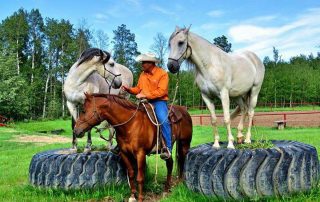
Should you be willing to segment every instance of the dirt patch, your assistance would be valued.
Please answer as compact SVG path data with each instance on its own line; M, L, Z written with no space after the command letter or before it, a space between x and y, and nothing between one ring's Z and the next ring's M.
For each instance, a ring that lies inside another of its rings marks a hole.
M17 135L13 136L13 139L9 140L7 140L12 142L27 143L34 143L42 145L48 144L61 143L70 143L71 141L71 139L70 138L55 136L48 136L30 135Z

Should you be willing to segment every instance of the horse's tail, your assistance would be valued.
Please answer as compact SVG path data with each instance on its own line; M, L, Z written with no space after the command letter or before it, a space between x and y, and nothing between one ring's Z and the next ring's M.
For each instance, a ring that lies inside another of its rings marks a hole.
M177 139L176 142L176 153L175 157L177 168L177 172L179 176L179 178L182 177L183 173L183 171L185 156L184 157L182 147L181 143L181 140Z
M231 120L235 118L239 115L241 111L240 106L237 106L231 114L230 117Z

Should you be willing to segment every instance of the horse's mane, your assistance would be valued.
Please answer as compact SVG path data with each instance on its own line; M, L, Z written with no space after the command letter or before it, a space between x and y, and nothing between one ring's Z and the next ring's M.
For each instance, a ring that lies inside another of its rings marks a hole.
M95 93L93 94L92 95L92 96L97 97L101 97L105 98L122 106L125 108L129 109L133 109L135 110L137 109L137 105L134 103L126 99L125 98L118 95L110 94L105 94ZM142 108L140 105L139 110L143 110L143 106Z
M78 66L85 62L90 60L95 56L100 56L103 63L104 65L110 58L110 53L107 52L97 48L89 48L82 52L78 60ZM107 57L103 60L104 53Z

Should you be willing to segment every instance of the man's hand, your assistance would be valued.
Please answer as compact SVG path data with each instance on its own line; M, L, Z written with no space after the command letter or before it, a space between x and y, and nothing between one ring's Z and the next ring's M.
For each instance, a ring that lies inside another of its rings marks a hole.
M130 89L128 86L124 85L120 88L122 88L122 90L129 92L129 88Z
M138 99L141 99L146 98L146 95L142 94L144 93L140 93L136 95L137 100Z

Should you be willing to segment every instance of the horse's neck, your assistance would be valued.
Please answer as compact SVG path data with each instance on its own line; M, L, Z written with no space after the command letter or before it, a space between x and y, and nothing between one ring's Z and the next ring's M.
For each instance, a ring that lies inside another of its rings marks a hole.
M76 84L80 85L85 82L88 77L94 72L95 72L95 69L92 67L88 67L84 65L81 65L77 67L75 66L73 70L68 73L70 74L69 76Z
M220 66L215 64L217 64L223 58L225 58L226 54L225 52L224 52L220 49L206 40L195 34L191 33L189 33L189 37L188 42L192 50L192 54L190 58L191 62L194 63L198 71L202 74L206 74L208 68L220 68Z
M129 110L117 103L108 99L109 98L105 98L104 103L100 107L104 109L103 115L102 115L104 119L110 123L110 124L115 125L123 123L130 119L130 117L136 112L133 110Z

